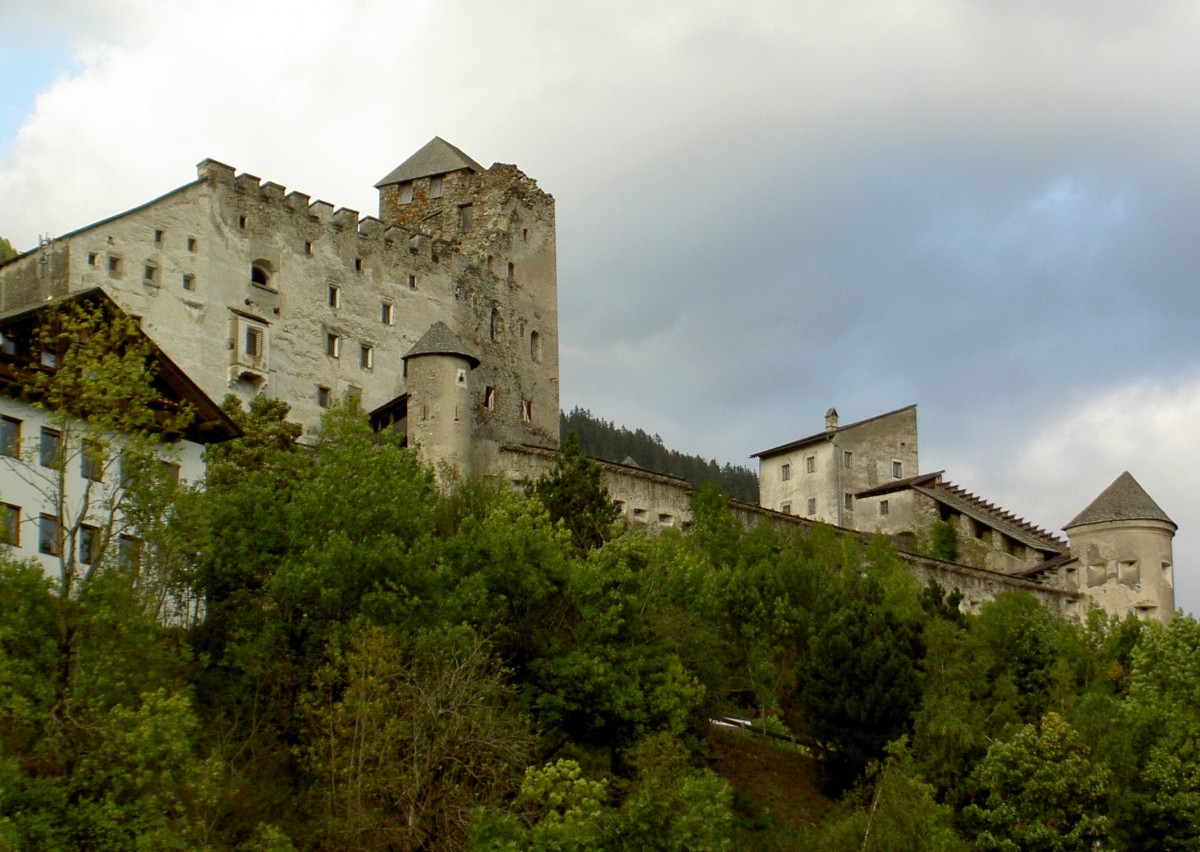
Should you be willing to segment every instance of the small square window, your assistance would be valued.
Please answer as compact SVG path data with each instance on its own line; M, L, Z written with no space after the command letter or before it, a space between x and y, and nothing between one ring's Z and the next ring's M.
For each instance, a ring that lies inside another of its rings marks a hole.
M178 485L180 480L181 468L178 463L163 460L161 463L161 471L164 482L171 485Z
M0 454L13 458L19 458L20 452L21 420L5 416L0 418Z
M42 366L48 369L57 369L58 365L58 356L56 352L49 350L42 350L39 354L39 361Z
M149 284L153 284L157 283L157 279L158 271L156 267L152 265L146 265L144 268L144 281Z
M163 241L164 236L164 232L161 230L154 230L154 243L161 245Z
M381 306L381 322L384 324L389 326L394 325L395 319L394 304L384 302Z
M3 543L14 547L20 545L20 518L21 510L19 506L5 503L0 505L0 511L3 515L3 525L0 529L4 537Z
M890 505L888 500L881 500L879 504L879 512L880 516L885 516L889 515L890 509Z
M326 338L326 355L333 358L340 358L341 338L339 335L332 333L327 333Z
M317 391L317 402L319 407L327 409L331 407L332 403L332 392L330 388L323 386L318 386Z
M197 240L193 237L189 237L187 240L187 249L189 252L193 252L197 251Z
M335 285L329 285L328 290L328 302L329 306L336 309L340 307L340 288Z
M903 463L897 460L892 460L892 477L895 479L901 479L903 476Z
M411 203L413 199L413 187L411 182L401 184L397 185L397 200L399 204L405 205Z
M96 252L89 252L87 256L87 264L93 267L97 265L98 257Z
M93 526L84 524L80 526L78 543L79 551L79 561L84 564L90 565L94 563L99 555L99 529Z
M780 509L781 513L790 515L792 512L792 504L789 502L785 502L781 504Z
M786 463L781 465L780 470L780 477L781 481L786 481L790 480L790 464Z
M808 498L807 503L807 516L815 516L817 512L817 502L816 498Z
M191 274L184 274L182 277L182 286L185 291L195 291L196 287L195 282L195 276Z
M809 474L815 473L816 469L816 465L815 456L810 455L805 458L805 471Z
M57 517L49 514L41 514L39 520L39 551L44 554L58 556L61 552L60 524Z
M107 268L110 276L121 276L121 258L109 255L108 259Z
M843 451L843 464L844 468L849 469L853 468L853 452L849 451Z
M59 461L61 438L61 432L47 427L42 427L40 436L39 457L40 464L45 467L55 467Z
M373 369L373 346L366 344L362 344L360 348L360 366L364 369Z

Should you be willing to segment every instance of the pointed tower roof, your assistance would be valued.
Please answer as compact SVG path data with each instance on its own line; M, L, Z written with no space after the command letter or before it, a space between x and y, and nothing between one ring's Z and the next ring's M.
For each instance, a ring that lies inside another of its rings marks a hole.
M475 355L468 351L466 347L454 332L443 321L437 321L430 328L403 357L404 361L416 356L429 355L455 355L466 359L471 362L472 367L478 366L479 360Z
M466 168L476 172L486 171L482 166L458 148L436 136L374 186L379 189L388 185L407 182L423 177L446 173Z
M1176 527L1176 525L1127 471L1122 474L1063 528L1068 530L1074 527L1089 524L1117 521L1150 520L1164 521Z

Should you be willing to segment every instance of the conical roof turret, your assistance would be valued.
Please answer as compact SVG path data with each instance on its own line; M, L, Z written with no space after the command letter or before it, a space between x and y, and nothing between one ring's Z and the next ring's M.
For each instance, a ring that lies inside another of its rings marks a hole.
M1150 520L1167 522L1175 527L1174 523L1130 474L1125 471L1073 519L1064 526L1065 530L1084 525L1108 522Z
M478 366L479 360L444 322L438 320L429 329L403 357L403 360L422 355L454 355L467 359L473 367Z

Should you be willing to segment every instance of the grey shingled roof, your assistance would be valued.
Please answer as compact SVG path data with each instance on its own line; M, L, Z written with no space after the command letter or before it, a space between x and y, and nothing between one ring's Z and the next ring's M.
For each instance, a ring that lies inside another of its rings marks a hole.
M1175 524L1127 471L1122 474L1073 519L1063 528L1068 530L1073 527L1089 524L1115 521L1154 520Z
M437 321L430 328L403 357L404 360L417 356L439 354L446 354L455 355L468 359L474 367L480 363L478 358L470 352L454 332L443 321Z
M855 428L899 413L911 409L915 409L915 404L913 404L869 418L839 427L831 431L824 430L820 432L794 441L752 454L750 458L765 458L779 453L792 451L806 445L827 440L830 435L838 434Z
M486 169L458 148L439 137L435 137L375 185L376 189L389 185L407 182L432 175L442 174L466 168L479 173Z

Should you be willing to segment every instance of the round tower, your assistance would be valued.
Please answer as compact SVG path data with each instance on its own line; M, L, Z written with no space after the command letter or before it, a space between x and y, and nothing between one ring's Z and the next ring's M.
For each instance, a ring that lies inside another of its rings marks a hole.
M1064 528L1069 538L1071 554L1078 563L1079 589L1107 612L1121 616L1133 611L1143 618L1169 622L1175 608L1172 541L1177 526L1128 472L1124 472Z
M407 416L409 444L418 447L423 460L440 472L445 465L464 473L468 472L471 466L474 425L474 411L471 405L471 372L480 362L442 321L437 321L404 356L408 401Z

